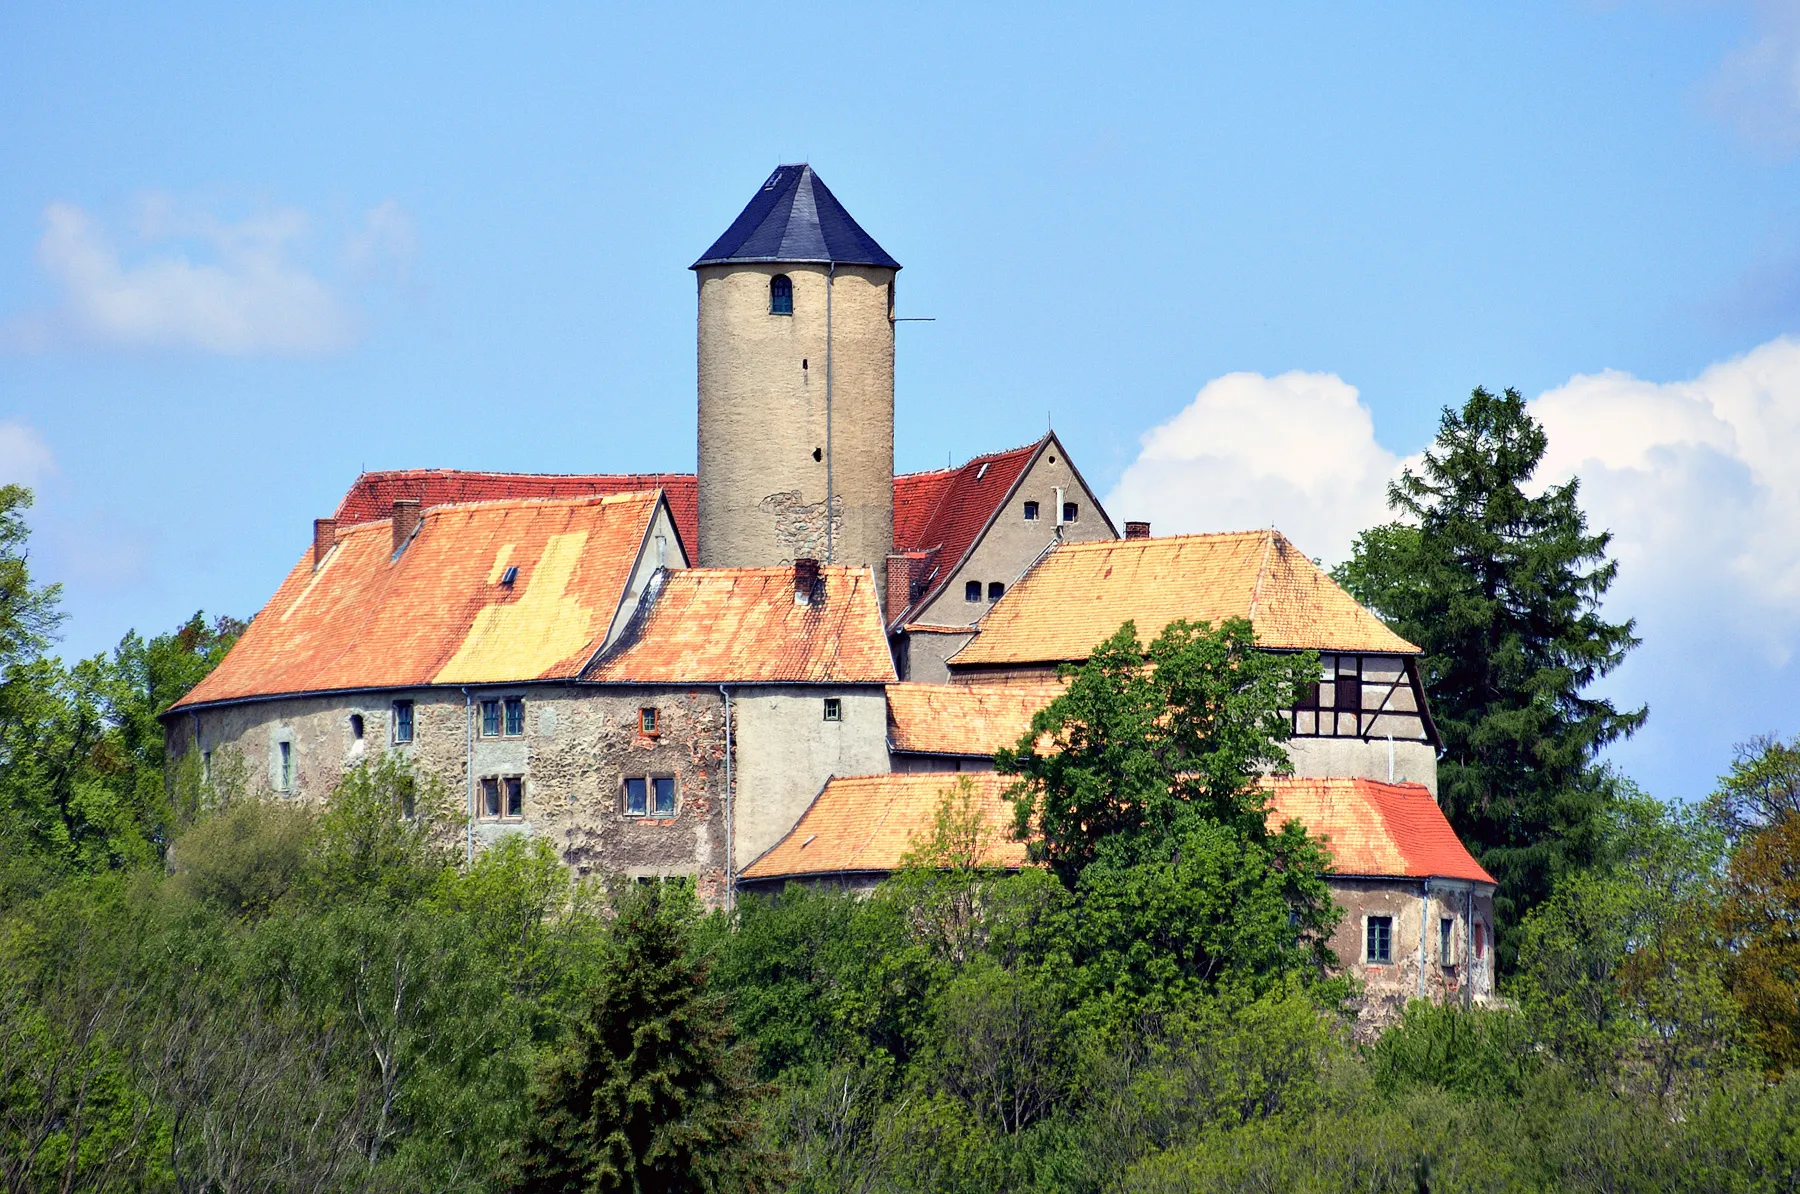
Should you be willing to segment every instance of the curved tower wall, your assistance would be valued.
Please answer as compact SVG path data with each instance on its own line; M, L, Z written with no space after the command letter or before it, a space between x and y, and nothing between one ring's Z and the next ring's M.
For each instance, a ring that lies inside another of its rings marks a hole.
M698 563L704 567L781 565L803 556L874 569L882 593L886 556L892 549L894 382L893 269L865 266L806 264L731 263L698 267ZM770 313L770 281L780 273L792 280L793 315ZM830 280L831 412L827 438L827 276ZM825 515L828 471L836 498L828 551Z

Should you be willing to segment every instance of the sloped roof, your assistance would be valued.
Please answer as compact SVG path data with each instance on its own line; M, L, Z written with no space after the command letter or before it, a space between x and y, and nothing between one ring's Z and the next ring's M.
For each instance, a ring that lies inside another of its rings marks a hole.
M896 679L871 575L865 568L820 567L822 598L796 605L793 568L689 569L667 573L649 589L625 631L583 678L594 681L658 683L888 683Z
M899 752L978 756L992 756L998 749L1015 746L1029 728L1032 716L1065 691L1060 682L970 687L938 684L902 683L887 686L890 747Z
M942 796L960 778L974 782L976 797L995 829L993 865L1015 868L1025 865L1025 845L1008 839L1013 807L1003 797L1014 777L988 773L918 773L832 779L789 834L744 870L744 880L775 880L845 872L887 872L897 869L910 842L929 833ZM1495 882L1462 845L1427 789L1418 784L1388 784L1366 779L1304 779L1281 777L1268 780L1271 825L1295 818L1329 841L1332 854L1330 873L1343 876L1414 879L1451 878L1491 884Z
M1357 602L1277 530L1259 531L1063 544L1052 550L983 615L975 638L950 659L951 666L1019 664L1082 660L1127 620L1134 621L1140 638L1148 642L1174 619L1219 623L1228 618L1249 618L1256 629L1258 645L1273 649L1312 649L1417 655L1419 648L1403 639Z
M902 268L854 220L808 164L779 165L729 227L690 268L729 262L790 262L850 264Z
M423 509L444 505L535 498L570 498L664 490L684 551L691 558L697 547L697 481L693 473L607 474L531 474L432 469L362 472L337 506L335 516L341 526L389 520L395 499L419 500Z
M615 618L661 497L652 492L593 498L512 501L438 507L425 512L416 534L395 559L390 521L366 523L339 530L336 545L314 570L310 548L218 667L174 707L247 697L333 690L574 678L591 659ZM511 586L500 583L507 567L519 569Z
M885 873L899 868L903 856L932 830L935 813L945 794L965 779L972 785L975 805L984 812L992 833L987 861L998 868L1017 869L1026 864L1026 844L1010 840L1013 808L1003 795L1015 777L988 773L889 774L832 778L791 831L741 872L741 878L751 881L862 872Z
M1417 878L1440 877L1494 884L1495 880L1467 851L1427 788L1417 783L1386 783L1364 778L1312 779L1283 776L1263 781L1270 794L1270 823L1277 824L1296 818L1313 834L1329 839L1332 856L1331 873L1342 875Z

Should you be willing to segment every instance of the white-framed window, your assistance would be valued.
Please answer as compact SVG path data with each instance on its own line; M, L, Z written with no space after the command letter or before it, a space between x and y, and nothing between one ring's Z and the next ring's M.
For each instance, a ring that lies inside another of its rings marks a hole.
M487 776L479 781L478 819L494 821L509 821L523 819L523 778L519 776Z
M1369 964L1388 964L1392 963L1393 947L1393 918L1389 916L1371 916L1366 919L1365 930L1365 961Z
M623 813L628 817L667 818L676 815L678 803L678 790L676 777L672 775L625 776L622 787Z
M827 722L842 722L842 705L841 698L833 697L823 698L823 720Z

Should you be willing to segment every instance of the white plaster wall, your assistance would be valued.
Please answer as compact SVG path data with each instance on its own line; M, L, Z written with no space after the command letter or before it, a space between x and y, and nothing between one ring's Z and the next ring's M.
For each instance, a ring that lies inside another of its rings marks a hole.
M733 690L735 865L740 870L788 833L831 776L879 774L888 771L886 695L883 687L782 686ZM834 723L823 720L823 700L829 696L841 700L842 720Z
M1296 776L1311 778L1361 777L1384 781L1389 779L1389 746L1386 739L1367 741L1355 738L1309 738L1295 737L1284 743ZM1422 783L1436 797L1438 786L1435 748L1427 742L1395 740L1393 744L1393 781Z

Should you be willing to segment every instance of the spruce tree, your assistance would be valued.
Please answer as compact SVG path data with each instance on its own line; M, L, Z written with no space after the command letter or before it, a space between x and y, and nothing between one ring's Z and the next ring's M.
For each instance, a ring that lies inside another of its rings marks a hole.
M588 1011L540 1074L530 1126L513 1168L511 1188L523 1194L629 1191L635 1194L695 1194L769 1189L778 1173L773 1157L763 1148L755 1113L758 1095L747 1047L734 1042L731 1020L722 997L708 992L708 968L690 950L695 901L681 888L654 885L627 890L609 930L610 949L604 975L591 991Z
M1333 573L1342 585L1423 650L1422 673L1442 744L1439 771L1440 802L1464 842L1501 884L1496 903L1503 966L1512 964L1520 919L1545 897L1557 875L1589 863L1598 847L1609 784L1595 757L1603 747L1642 726L1647 709L1623 711L1584 692L1596 680L1614 670L1637 643L1633 622L1608 623L1597 608L1618 570L1606 554L1611 534L1590 531L1578 502L1578 480L1527 493L1548 441L1515 389L1496 395L1477 387L1460 410L1445 408L1436 439L1417 472L1409 468L1389 489L1389 505L1404 517L1359 535L1352 558Z

